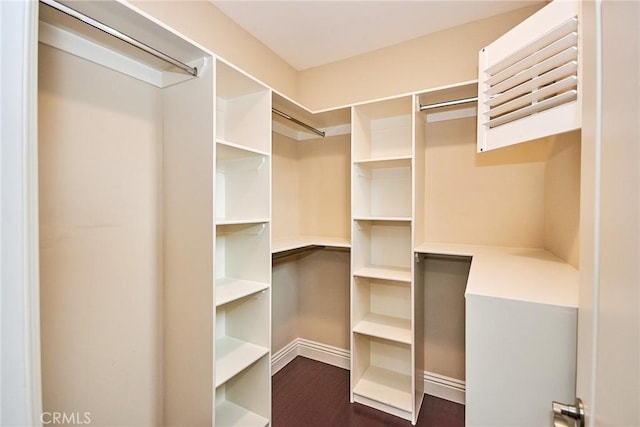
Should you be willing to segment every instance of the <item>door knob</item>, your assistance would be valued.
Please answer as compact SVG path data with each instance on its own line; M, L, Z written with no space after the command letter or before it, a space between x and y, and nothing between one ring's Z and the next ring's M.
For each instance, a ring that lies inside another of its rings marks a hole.
M554 416L563 416L575 420L577 427L584 427L585 415L584 406L582 401L580 398L576 398L576 401L574 405L565 404L557 401L553 401L552 406Z

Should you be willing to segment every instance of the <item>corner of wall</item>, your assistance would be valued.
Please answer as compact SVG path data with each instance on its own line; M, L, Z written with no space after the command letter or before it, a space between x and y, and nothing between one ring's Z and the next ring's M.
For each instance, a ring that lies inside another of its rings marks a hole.
M274 89L294 99L298 97L298 88L299 72L292 67L264 44L224 14L209 1L178 0L162 1L155 1L133 0L133 4L144 12L161 21L226 60L232 63Z
M477 79L477 63L479 50L538 10L544 4L539 4L498 15L427 35L392 46L325 65L299 71L298 96L300 102L313 110L318 110L401 94L420 91L431 88ZM456 51L455 55L450 54L452 50Z
M579 240L580 206L581 134L579 130L549 138L549 153L545 169L544 232L544 248L578 269L579 257Z

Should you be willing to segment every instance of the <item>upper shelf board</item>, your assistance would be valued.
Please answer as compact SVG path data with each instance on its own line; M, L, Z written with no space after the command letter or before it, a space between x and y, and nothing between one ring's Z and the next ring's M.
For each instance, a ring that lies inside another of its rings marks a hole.
M39 8L40 29L39 36L42 42L145 81L160 87L164 87L193 77L186 74L175 66L120 39L98 29L41 2ZM213 55L204 50L157 21L125 3L100 1L60 1L59 3L144 44L178 61L191 66L203 67L202 59ZM182 77L177 79L144 76L154 72L175 74Z

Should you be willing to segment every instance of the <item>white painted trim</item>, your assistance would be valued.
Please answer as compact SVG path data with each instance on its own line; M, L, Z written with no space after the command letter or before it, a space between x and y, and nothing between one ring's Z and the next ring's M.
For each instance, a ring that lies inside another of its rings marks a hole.
M307 358L325 363L344 369L349 369L350 356L350 352L347 350L321 343L301 338L296 338L280 350L271 356L272 376L298 356L308 357Z
M298 340L296 339L277 352L272 354L271 359L271 374L274 375L299 355L298 350Z
M424 374L424 389L426 394L461 404L465 404L465 397L466 385L464 381L425 371Z
M350 369L350 351L325 344L301 338L296 338L280 350L272 355L271 363L272 365L272 376L279 371L298 356L302 356L317 361L329 364L344 369ZM424 389L426 394L461 404L465 404L465 396L466 386L465 381L426 371L424 373Z
M41 404L39 294L38 269L37 130L37 26L38 2L1 2L0 7L0 37L7 41L0 52L0 132L2 139L0 150L0 238L0 274L2 282L0 293L0 322L5 325L2 329L2 344L0 348L0 376L3 392L0 396L0 424L21 426L40 426Z
M350 351L336 347L304 339L298 337L298 355L345 369L349 369L350 357Z

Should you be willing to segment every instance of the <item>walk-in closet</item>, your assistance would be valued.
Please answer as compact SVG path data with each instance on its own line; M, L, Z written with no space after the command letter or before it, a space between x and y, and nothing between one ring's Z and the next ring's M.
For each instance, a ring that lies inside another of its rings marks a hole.
M44 0L0 3L2 118L2 224L2 383L0 425L34 425L280 427L299 425L383 425L520 426L565 425L586 416L587 424L634 425L634 412L611 409L607 401L635 402L639 392L627 383L637 372L638 341L626 319L637 319L637 280L638 228L637 116L640 102L615 103L638 80L640 59L616 28L637 28L640 6L632 2L533 1L520 5L484 1L486 11L449 2L417 2L411 6L431 30L352 54L346 49L371 39L357 21L344 37L341 19L360 7L360 17L384 36L418 24L397 24L389 2L308 2L254 2L251 17L239 2L202 2ZM432 27L431 15L452 18L445 27ZM332 16L321 31L313 25L323 13ZM291 41L308 46L309 52L284 49ZM321 53L320 42L335 38L339 44ZM302 40L309 30L319 45Z

